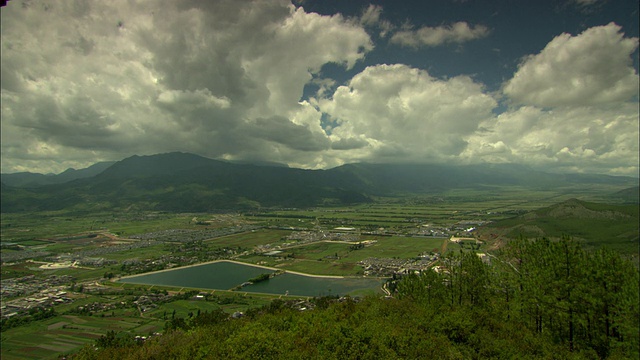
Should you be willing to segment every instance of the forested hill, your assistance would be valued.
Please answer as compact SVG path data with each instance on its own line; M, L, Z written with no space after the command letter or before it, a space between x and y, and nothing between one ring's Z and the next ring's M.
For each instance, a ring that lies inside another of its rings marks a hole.
M81 350L72 359L393 359L637 359L639 355L639 277L637 267L614 252L604 250L589 252L573 241L520 240L511 243L491 258L490 266L473 253L449 254L443 258L440 272L429 270L419 275L413 274L390 284L393 298L337 299L319 298L302 307L297 306L301 301L285 301L278 299L262 309L249 311L243 318L232 318L220 311L199 313L188 317L168 319L163 334L142 342L134 340L131 334L111 332Z
M31 182L28 188L11 174L3 175L4 185L1 197L2 212L56 210L68 208L80 211L122 208L175 211L208 211L226 209L252 209L262 207L286 207L337 206L369 202L374 196L404 196L414 194L436 193L452 189L515 186L535 189L604 183L619 186L637 186L638 179L597 175L574 175L550 174L515 165L475 165L471 166L352 164L326 170L306 170L275 166L264 166L224 162L184 153L169 153L149 156L133 156L110 165L98 173L82 171L84 175L63 183L38 186ZM55 176L58 182L65 173Z
M588 246L597 247L605 246L625 254L629 254L637 256L640 243L638 228L640 217L638 205L612 205L588 202L575 199L571 199L561 203L531 211L513 218L490 223L481 229L484 236L503 235L510 238L525 237L538 238L542 237L559 238L563 236L569 236L582 241Z

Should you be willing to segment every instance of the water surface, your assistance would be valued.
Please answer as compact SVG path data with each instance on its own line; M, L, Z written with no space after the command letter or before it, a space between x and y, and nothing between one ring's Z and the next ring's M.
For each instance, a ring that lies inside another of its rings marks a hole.
M138 284L223 290L229 290L261 274L276 272L272 269L224 261L210 263L161 271L124 278L119 282ZM363 278L335 278L313 277L290 273L285 273L265 281L243 287L241 291L277 294L285 294L303 296L344 295L369 289L378 290L383 282L379 279Z

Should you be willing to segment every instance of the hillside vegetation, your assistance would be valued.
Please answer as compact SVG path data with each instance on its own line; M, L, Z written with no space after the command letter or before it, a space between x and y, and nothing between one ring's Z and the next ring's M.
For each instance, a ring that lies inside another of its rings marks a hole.
M440 273L430 270L418 275L412 274L390 284L395 296L389 299L369 298L359 301L348 298L339 300L315 299L315 310L302 311L279 299L259 310L249 311L244 318L233 319L220 312L206 312L185 318L174 318L167 321L164 334L139 343L126 334L110 333L76 354L73 359L313 359L393 359L548 358L581 359L605 358L620 359L638 358L639 328L638 270L633 264L606 250L595 252L584 251L576 242L565 239L557 242L542 240L518 240L506 247L487 265L471 252L445 256Z
M605 246L623 253L637 255L640 242L638 228L640 217L638 205L616 205L595 203L572 199L558 204L538 209L510 219L500 220L485 226L483 233L495 233L499 232L510 238L525 237L549 237L558 238L570 234L573 238L581 240L588 246L595 247Z

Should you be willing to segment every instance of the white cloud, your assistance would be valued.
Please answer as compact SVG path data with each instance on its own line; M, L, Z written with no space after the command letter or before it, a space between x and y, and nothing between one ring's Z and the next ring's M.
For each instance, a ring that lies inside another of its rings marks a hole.
M577 171L637 176L638 172L639 151L638 110L637 103L629 103L611 107L587 107L544 110L529 105L503 113L496 118L484 122L481 126L485 131L476 133L467 138L469 145L461 157L475 161L524 163L545 168L553 168L559 171Z
M428 46L437 46L449 43L462 43L486 37L490 32L488 28L482 25L470 26L465 22L457 22L447 26L429 27L423 27L417 30L405 30L394 33L389 42L405 46L413 47Z
M595 4L599 2L601 0L571 0L571 2L572 2L579 6L590 6Z
M195 91L171 90L163 91L158 97L158 102L169 105L174 104L179 104L191 107L211 107L225 109L230 107L230 100L225 97L214 97L208 89L200 89Z
M527 57L522 63L513 78L504 85L504 93L517 103L545 107L570 106L583 106L627 101L638 94L638 75L632 65L631 55L638 46L638 38L625 38L618 25L611 23L605 26L593 27L574 37L568 34L562 34L553 39L539 54Z
M481 85L474 82L468 77L460 76L445 81L432 77L425 71L402 65L379 65L369 67L352 78L348 85L339 87L330 99L316 100L320 111L329 114L335 122L331 137L335 144L334 149L346 148L353 149L367 142L367 146L351 151L347 154L334 154L347 162L355 160L400 161L441 161L453 158L466 148L464 137L476 131L479 122L491 117L491 111L497 104L492 97L483 93Z
M364 8L359 18L354 19L363 26L369 29L375 28L379 30L379 36L384 37L392 31L396 27L387 20L382 20L381 17L383 10L382 6L370 4L367 8Z
M370 4L366 9L364 9L362 14L360 18L360 23L366 26L369 26L378 24L382 10L382 6Z
M605 26L593 27L576 36L563 34L556 37L538 54L527 57L512 78L504 84L503 91L517 107L504 112L493 121L486 122L481 126L488 131L469 137L470 145L464 155L470 158L481 158L487 161L524 162L534 165L555 168L560 171L580 171L638 176L639 147L638 75L632 65L631 55L638 47L638 38L625 38L618 25L611 23ZM483 149L501 140L506 146L505 151L499 154L483 153Z
M364 28L385 30L380 6L368 6L357 19L308 13L286 1L191 1L171 2L160 7L154 2L32 2L25 9L15 0L1 12L1 129L2 172L22 171L59 172L69 167L84 167L97 161L170 151L187 151L214 158L268 160L308 168L325 168L356 161L469 162L483 161L524 163L561 169L638 175L638 76L629 57L638 47L638 38L625 38L616 24L592 28L577 36L564 34L554 38L540 53L526 58L513 78L504 84L503 95L508 96L510 109L495 116L496 99L468 75L445 79L435 78L426 71L399 64L369 66L343 85L319 74L324 64L337 63L350 70L374 47ZM458 23L453 26L400 31L393 41L412 46L432 46L449 42L463 42L488 35L486 27ZM314 98L300 101L306 84L320 86Z
M214 157L259 159L269 155L272 161L297 163L316 162L319 156L307 154L312 150L330 148L329 139L321 128L319 116L299 102L305 86L324 64L332 62L350 68L374 47L361 25L339 15L327 16L306 12L287 1L217 2L182 1L159 6L154 2L77 2L69 0L48 4L32 1L28 7L15 2L2 10L2 172L11 172L26 168L44 172L60 172L70 163L88 165L99 159L117 160L133 154L145 154L181 150ZM53 157L72 159L52 163Z

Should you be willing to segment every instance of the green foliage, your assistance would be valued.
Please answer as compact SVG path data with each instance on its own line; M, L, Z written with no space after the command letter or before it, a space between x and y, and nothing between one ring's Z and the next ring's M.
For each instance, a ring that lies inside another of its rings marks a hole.
M7 318L3 317L0 324L0 331L4 332L5 331L11 328L19 326L35 321L51 318L56 316L57 314L53 307L47 309L39 307L34 307L36 308L31 308L26 316L18 316Z
M485 358L577 358L638 358L638 268L611 251L587 252L569 238L558 241L521 239L510 244L487 265L472 253L461 253L445 256L440 273L432 271L407 275L397 283L396 299L366 298L362 300L327 298L315 299L315 310L301 312L282 300L276 300L259 310L248 311L245 318L229 319L221 312L204 312L184 318L173 318L168 324L165 334L147 341L143 346L118 344L96 351L86 347L74 358L85 359L119 358L124 359L209 359L218 358L241 359L249 358L264 359L396 359L427 358L450 359Z
M255 283L257 283L265 281L270 279L271 275L271 273L265 273L261 274L248 280L248 282Z
M599 247L604 246L628 254L637 254L639 242L638 231L638 224L640 220L640 208L636 205L620 205L602 204L571 199L561 203L538 209L517 217L496 222L487 226L491 228L501 228L509 230L509 236L515 238L519 236L532 237L541 236L559 238L568 234L585 241L590 247Z

